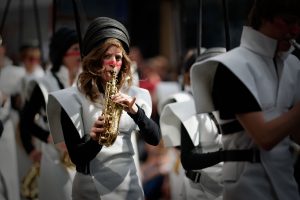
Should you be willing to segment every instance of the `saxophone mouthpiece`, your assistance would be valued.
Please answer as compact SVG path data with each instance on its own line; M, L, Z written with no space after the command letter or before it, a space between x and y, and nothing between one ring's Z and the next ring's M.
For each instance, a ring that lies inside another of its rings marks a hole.
M291 39L290 42L292 46L293 46L298 50L300 50L300 44L297 43L295 39Z

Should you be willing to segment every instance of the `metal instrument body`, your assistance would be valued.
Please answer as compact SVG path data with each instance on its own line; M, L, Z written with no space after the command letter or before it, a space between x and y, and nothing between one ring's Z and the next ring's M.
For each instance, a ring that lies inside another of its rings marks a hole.
M38 163L34 163L32 167L29 170L25 177L23 178L21 186L21 196L29 200L38 200L38 178L40 170L40 164Z
M104 123L105 130L106 128L105 133L101 134L99 138L99 144L103 145L107 147L111 146L115 141L119 133L119 125L120 119L123 109L121 105L116 103L111 100L111 96L115 95L118 91L117 84L117 75L115 71L112 71L112 78L106 85L105 94L105 98L104 109L102 114L104 117L105 125Z

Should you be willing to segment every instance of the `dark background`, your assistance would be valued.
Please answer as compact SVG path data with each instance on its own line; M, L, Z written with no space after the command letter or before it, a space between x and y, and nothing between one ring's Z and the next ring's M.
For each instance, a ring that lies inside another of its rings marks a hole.
M133 0L76 0L79 12L82 36L89 22L89 21L98 16L106 16L115 18L125 24L129 31L131 38L131 45L139 46L145 58L151 57L163 53L160 48L165 45L161 35L164 27L160 24L161 19L165 12L161 8L162 3L167 3L171 5L171 9L176 10L179 14L179 18L175 19L175 23L180 28L169 34L175 34L180 36L174 42L178 43L176 51L182 54L189 48L198 46L197 38L198 30L197 25L199 17L199 0L153 0L149 1ZM34 0L1 0L0 6L1 20L3 23L5 6L8 1L11 1L9 9L3 26L2 35L8 51L8 55L15 60L17 59L18 49L21 44L27 41L38 39L38 31L40 31L42 40L42 47L45 59L47 59L48 51L48 43L53 31L53 19L55 22L55 29L62 25L66 25L75 28L75 21L72 0L36 0L37 4L37 10L39 18L40 30L37 30L37 22L33 4ZM202 46L207 48L225 46L224 14L224 10L222 6L223 0L202 0L202 18L203 22L202 31ZM230 48L236 47L239 43L242 25L246 22L248 11L253 0L227 0L230 32ZM54 15L53 3L56 2L56 14ZM174 59L170 56L169 59Z

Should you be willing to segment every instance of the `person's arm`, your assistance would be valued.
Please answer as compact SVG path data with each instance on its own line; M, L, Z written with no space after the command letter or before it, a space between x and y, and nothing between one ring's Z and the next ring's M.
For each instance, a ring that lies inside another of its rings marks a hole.
M118 103L124 106L124 109L135 122L138 126L140 130L140 133L143 138L148 144L155 145L155 146L159 144L161 138L161 134L160 129L157 123L156 123L151 119L147 117L143 109L140 107L135 103L136 99L136 97L132 97L122 93L118 93L112 97L112 100L116 103Z
M77 166L86 166L99 152L101 150L102 146L98 144L98 142L92 139L91 139L90 135L87 134L82 138L81 139L76 128L69 117L68 116L66 112L62 109L61 114L61 124L63 131L64 138L68 151L68 152L73 163Z
M299 130L300 108L300 103L299 103L289 111L274 119L270 121L266 121L264 117L263 112L254 112L241 114L237 114L237 118L242 125L245 129L251 136L256 144L257 144L261 147L266 150L270 150L282 140L287 136L294 132L295 130ZM300 135L299 131L297 135Z
M201 169L215 165L219 163L220 161L220 155L219 151L215 152L202 153L201 150L194 146L193 142L192 142L188 133L186 129L182 124L181 126L181 159L182 165L185 170L194 170Z
M161 132L159 127L152 119L147 117L145 114L144 110L138 106L138 110L136 114L127 113L132 117L132 118L138 126L140 130L140 133L142 137L148 144L155 145L155 146L159 144L161 137Z
M300 105L297 105L289 111L278 117L270 121L266 120L263 112L254 97L242 82L226 67L220 65L217 70L215 78L213 93L214 95L213 99L215 104L220 110L220 116L223 117L231 116L235 117L258 146L266 150L270 150L271 149L287 136L299 128L300 109Z
M24 107L21 112L20 117L20 134L22 143L25 149L28 154L35 148L32 142L32 135L36 137L45 142L47 142L48 136L49 136L49 132L40 127L35 123L35 118L37 113L38 114L39 113L41 108L45 107L45 103L44 98L42 92L38 86L36 85L30 98L25 104Z

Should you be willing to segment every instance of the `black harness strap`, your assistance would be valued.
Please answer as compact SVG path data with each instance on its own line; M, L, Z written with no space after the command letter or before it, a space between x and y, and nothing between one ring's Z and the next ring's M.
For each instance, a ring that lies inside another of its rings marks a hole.
M218 132L218 134L222 134L222 129L221 129L219 124L216 118L212 112L209 112L208 115L210 116L211 120L213 120L214 123L217 128Z
M233 150L220 150L220 160L224 162L232 162L241 161L245 161L253 163L259 163L260 161L260 153L258 149L256 148L251 148L251 149Z
M258 149L256 148L251 148L253 149L237 150L221 150L218 152L220 157L220 161L218 162L242 162L259 163L260 161L260 153ZM196 183L199 183L201 178L201 171L187 170L186 169L185 174L190 180L191 180Z
M240 123L238 122L240 121L235 120L227 123L225 123L220 125L221 129L223 135L227 135L239 132L244 130L244 129Z
M65 88L63 84L61 82L57 76L53 71L52 74L55 78L58 84L60 89L64 89Z

